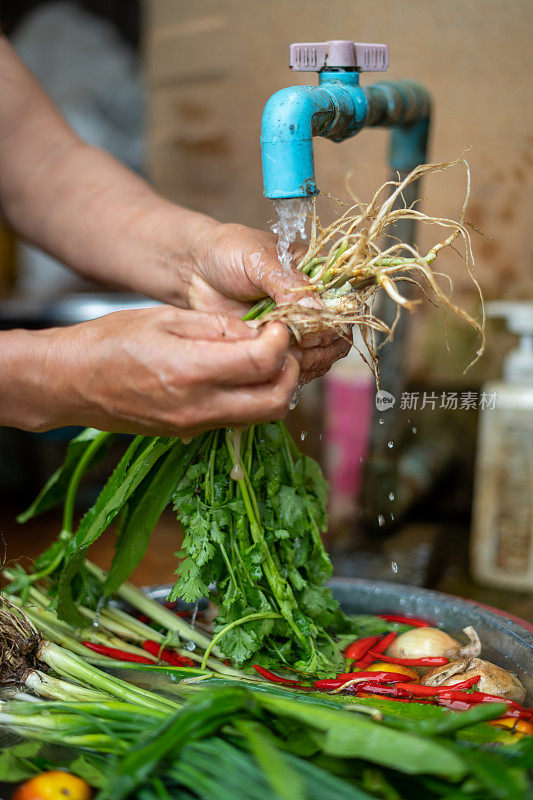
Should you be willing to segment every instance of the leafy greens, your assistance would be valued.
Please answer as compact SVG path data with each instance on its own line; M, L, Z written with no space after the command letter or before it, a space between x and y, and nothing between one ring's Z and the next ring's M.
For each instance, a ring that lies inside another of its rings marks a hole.
M89 548L111 524L118 521L116 552L104 589L109 597L131 574L143 556L152 531L165 507L172 503L184 532L175 585L169 599L182 598L189 602L210 593L218 608L215 633L219 647L237 665L256 663L266 665L285 664L300 671L321 675L335 674L344 661L333 635L346 633L353 627L325 585L332 567L321 540L327 521L325 508L327 484L317 463L299 451L282 422L250 426L243 434L239 453L230 431L217 430L200 435L187 444L169 437L134 437L91 508L84 515L75 534L64 529L59 540L41 558L41 564L58 579L55 600L60 617L79 627L86 622L76 605L94 606L97 595L83 562ZM66 503L73 504L68 477L73 474L71 454L50 486L57 503L58 486L65 489ZM94 446L94 436L84 437L78 445L79 462L85 457L88 469L94 456L81 446ZM44 488L39 501L24 514L25 520L53 501ZM230 476L237 460L243 473L239 481ZM31 582L35 576L20 576L20 581ZM17 592L25 588L15 582Z

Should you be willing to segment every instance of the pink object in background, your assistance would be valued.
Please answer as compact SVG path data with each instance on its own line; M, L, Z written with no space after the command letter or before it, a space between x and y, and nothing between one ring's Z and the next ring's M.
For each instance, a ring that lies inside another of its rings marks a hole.
M355 515L363 468L368 447L372 413L372 402L375 392L375 383L372 375L363 373L360 367L356 370L346 364L330 372L325 379L325 441L326 471L330 486L330 517L333 525Z

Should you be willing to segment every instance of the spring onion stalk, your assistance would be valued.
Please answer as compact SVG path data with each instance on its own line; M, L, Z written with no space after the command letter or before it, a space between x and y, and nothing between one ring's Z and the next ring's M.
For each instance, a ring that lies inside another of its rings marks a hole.
M104 692L118 699L133 701L150 709L170 709L177 708L178 704L113 676L107 674L70 652L50 642L45 642L39 652L39 658L58 674L80 682Z
M129 605L148 617L171 633L178 637L182 637L187 641L193 642L204 649L209 645L210 641L209 637L193 627L159 603L148 597L146 593L126 581L117 590L117 596ZM86 566L90 573L103 584L106 577L105 572L91 562L87 561ZM217 649L214 654L221 655L221 651Z
M175 710L179 706L175 702L138 687L102 671L74 652L44 639L41 632L47 630L40 623L38 616L36 620L38 627L33 624L29 610L23 610L5 599L0 600L0 678L12 685L17 682L22 685L29 674L35 671L36 667L45 663L60 680L74 681L86 687L122 700L133 702L151 709ZM56 684L56 689L60 692L61 686Z
M27 675L24 681L25 686L37 696L54 700L71 701L76 700L82 702L95 702L109 700L111 696L109 693L87 688L71 681L65 681L47 674L40 670L35 670Z
M98 612L98 627L85 629L74 628L58 618L56 613L50 608L43 607L48 601L46 596L36 585L30 585L27 595L30 603L25 605L16 595L11 595L11 601L24 610L30 619L45 632L50 640L65 647L92 662L100 663L115 660L103 654L94 654L80 642L91 641L151 659L154 664L159 664L158 658L152 655L144 649L131 645L130 640L141 643L149 639L166 648L171 647L173 651L200 664L204 662L208 668L216 673L238 679L244 677L242 672L213 657L209 657L205 660L203 654L183 648L176 648L169 634L165 634L136 619L121 609L113 607L103 608ZM95 612L80 605L79 610L88 619L95 620ZM9 569L5 569L3 574L9 581L15 577ZM169 670L173 668L165 664L165 669Z

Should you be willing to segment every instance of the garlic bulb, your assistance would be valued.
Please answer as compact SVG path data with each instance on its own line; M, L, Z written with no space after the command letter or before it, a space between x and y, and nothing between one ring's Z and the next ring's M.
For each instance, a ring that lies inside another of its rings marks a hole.
M448 665L435 668L428 672L422 680L422 684L432 686L441 686L450 685L480 674L480 679L475 688L483 692L504 697L519 703L524 701L526 694L526 690L517 677L506 670L482 659L476 658L456 660Z
M478 656L481 651L481 647L478 635L472 627L465 628L464 633L469 637L469 644L464 646L444 631L430 627L421 627L412 629L395 638L387 651L387 655L400 658L417 658L433 656L443 656L453 660L461 656Z

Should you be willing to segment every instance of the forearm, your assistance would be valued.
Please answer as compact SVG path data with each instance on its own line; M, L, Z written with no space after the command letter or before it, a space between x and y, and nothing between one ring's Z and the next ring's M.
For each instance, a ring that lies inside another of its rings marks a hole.
M32 431L43 431L62 424L62 398L69 393L68 388L63 379L57 328L43 331L16 330L0 332L0 426L15 427Z
M139 291L167 302L186 305L186 286L192 246L200 231L215 223L207 217L169 203L155 193L148 184L106 153L81 142L60 115L33 76L18 58L4 38L0 38L0 93L3 99L0 109L0 199L3 211L15 229L26 239L38 245L86 277Z
M192 264L192 248L196 237L205 226L216 224L208 218L165 201L152 190L147 183L121 165L109 155L76 141L64 150L59 157L36 177L30 191L24 189L8 204L7 213L14 227L29 239L86 277L101 282L134 290L163 301L187 306L187 278ZM169 230L173 235L169 242Z

